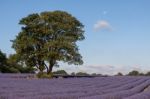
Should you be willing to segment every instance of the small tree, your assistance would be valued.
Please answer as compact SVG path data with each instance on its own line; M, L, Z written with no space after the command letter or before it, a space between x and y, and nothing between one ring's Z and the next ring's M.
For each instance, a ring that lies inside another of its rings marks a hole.
M96 73L92 73L91 76L97 76L97 74Z
M122 76L124 75L120 72L118 72L116 76Z
M64 70L59 70L54 72L53 73L53 74L57 74L68 75L68 73Z
M83 30L83 25L74 17L70 14L66 12L62 11L54 11L52 12L43 12L39 14L38 13L32 14L26 17L21 19L19 24L23 25L22 26L22 30L18 35L15 40L12 41L13 43L12 47L15 49L17 54L20 55L21 59L25 62L25 64L32 67L33 66L37 67L41 73L42 71L46 69L49 75L52 71L53 66L57 66L59 61L67 62L69 64L74 64L76 65L83 64L82 57L79 53L78 48L76 42L84 39Z
M138 71L134 70L128 73L130 74L127 75L132 76L138 76L140 73Z
M76 75L75 72L72 72L71 75L74 76Z

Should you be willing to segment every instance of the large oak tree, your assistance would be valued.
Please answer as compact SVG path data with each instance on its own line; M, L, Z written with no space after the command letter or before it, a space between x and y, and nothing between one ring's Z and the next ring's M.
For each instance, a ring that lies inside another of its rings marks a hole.
M23 25L22 26L20 33L16 36L16 39L12 41L13 43L12 47L16 50L16 52L25 63L28 66L36 66L42 73L46 68L47 72L47 73L51 73L54 66L58 66L58 62L61 61L66 62L69 64L74 64L76 65L83 64L82 57L79 52L78 46L77 45L77 41L80 41L84 39L84 32L82 23L70 14L66 12L62 11L54 11L50 12L43 12L39 14L37 13L31 14L26 17L21 19L19 24Z

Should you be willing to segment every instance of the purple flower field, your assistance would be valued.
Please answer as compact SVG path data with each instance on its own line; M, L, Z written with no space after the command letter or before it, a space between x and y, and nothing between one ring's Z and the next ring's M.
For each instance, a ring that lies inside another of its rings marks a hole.
M150 77L134 77L124 76L109 77L105 77L85 78L64 78L44 79L38 79L32 78L34 79L25 78L30 75L28 74L0 74L0 99L150 99Z

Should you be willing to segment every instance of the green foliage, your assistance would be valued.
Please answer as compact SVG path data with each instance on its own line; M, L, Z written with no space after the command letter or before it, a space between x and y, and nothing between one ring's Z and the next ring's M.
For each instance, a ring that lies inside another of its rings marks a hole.
M73 76L77 75L73 72L70 74Z
M1 71L0 72L3 73L19 73L21 72L17 69L13 67L11 67L7 65L6 65L2 67L1 66Z
M139 73L139 76L147 76L143 73Z
M57 74L68 75L66 71L64 70L59 70L54 72L53 73L53 74Z
M132 76L139 76L140 74L138 71L134 70L128 73L130 74L127 75Z
M92 73L91 76L97 76L97 74L96 73Z
M5 66L7 66L7 62L6 64L7 59L5 54L0 50L0 72L3 72L5 70Z
M9 69L9 73L20 73L20 70L22 66L19 64L18 63L18 59L16 55L17 54L13 54L9 56L7 60L7 66Z
M18 56L16 55L18 54L13 54L11 55L7 58L5 54L0 51L0 72L3 73L34 73L35 71L36 70L32 67L23 66L22 60L21 62Z
M124 75L120 72L118 72L116 76L122 76Z
M7 72L12 73L20 73L20 72L17 68L11 67L9 67L9 71Z
M20 57L16 54L12 54L12 56L11 54L7 60L7 63L10 68L13 68L17 70L18 72L23 73L34 73L35 71L35 69L33 67L29 66L24 66L24 62L20 60Z
M150 76L150 71L145 74L146 76Z
M39 72L36 76L39 78L48 78L49 79L53 77L52 73L48 74L44 72Z
M78 76L89 76L89 74L84 72L79 72L75 74Z
M22 29L18 35L15 40L12 40L13 44L12 46L16 51L17 54L20 58L27 66L36 67L41 72L43 72L46 68L47 72L47 73L51 73L53 66L58 66L57 62L61 61L66 62L69 64L74 64L76 65L83 64L82 57L79 53L77 44L75 43L84 39L84 33L83 28L84 26L74 17L70 14L66 12L62 11L54 11L52 12L43 12L39 14L37 13L29 15L26 17L21 19L19 23L20 24L22 25Z

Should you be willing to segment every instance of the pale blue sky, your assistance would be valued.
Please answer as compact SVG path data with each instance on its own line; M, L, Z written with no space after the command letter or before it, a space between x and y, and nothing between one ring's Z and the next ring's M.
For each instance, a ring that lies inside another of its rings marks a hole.
M19 20L29 14L34 13L38 13L44 11L48 11L61 10L69 12L79 20L85 25L85 35L86 39L79 44L80 51L83 57L84 62L83 66L70 68L72 67L66 65L61 67L69 71L87 71L90 73L94 72L101 73L107 73L112 74L116 73L120 71L124 73L131 70L131 69L135 69L143 71L150 70L150 11L150 0L56 0L0 0L0 28L1 26L0 33L0 49L4 52L8 54L14 53L13 49L11 49L11 44L10 40L14 39L20 30L20 26L18 24Z

